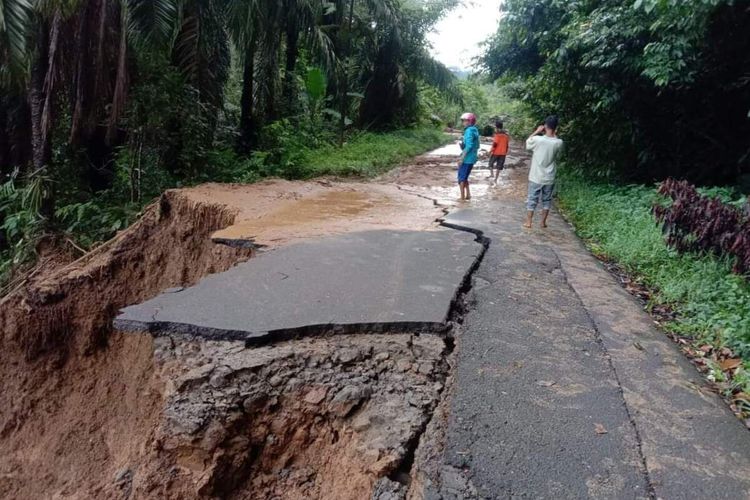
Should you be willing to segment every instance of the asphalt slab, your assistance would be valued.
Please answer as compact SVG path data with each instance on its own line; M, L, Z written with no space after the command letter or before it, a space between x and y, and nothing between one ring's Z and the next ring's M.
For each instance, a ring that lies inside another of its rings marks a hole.
M153 334L179 333L214 339L246 340L250 343L261 343L301 335L327 331L439 330L445 327L451 307L460 289L485 250L474 233L438 227L435 231L368 231L312 240L267 252L223 272L206 277L192 288L171 290L144 303L124 308L115 321L115 327L123 331L147 331Z

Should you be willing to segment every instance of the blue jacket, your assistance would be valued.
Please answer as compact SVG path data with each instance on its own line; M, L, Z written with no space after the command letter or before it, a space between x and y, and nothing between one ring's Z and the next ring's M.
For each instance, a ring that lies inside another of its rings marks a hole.
M463 162L467 164L475 164L477 161L480 144L479 133L477 127L472 125L466 128L464 132L464 137L463 139L465 156Z

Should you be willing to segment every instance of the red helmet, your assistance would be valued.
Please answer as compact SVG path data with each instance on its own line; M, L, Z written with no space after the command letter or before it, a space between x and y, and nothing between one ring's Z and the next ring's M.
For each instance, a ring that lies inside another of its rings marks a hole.
M471 125L475 125L477 121L476 115L473 113L468 112L461 115L461 120L467 120Z

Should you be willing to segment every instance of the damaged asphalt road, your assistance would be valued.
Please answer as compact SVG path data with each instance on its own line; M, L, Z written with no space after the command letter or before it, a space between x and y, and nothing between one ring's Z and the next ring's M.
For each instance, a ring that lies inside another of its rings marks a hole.
M287 498L371 498L378 500L490 498L750 498L750 435L716 395L708 392L699 376L642 309L585 250L568 225L554 212L548 230L522 230L519 181L506 178L501 180L514 195L501 194L479 184L470 208L452 211L435 231L368 231L318 239L274 250L200 282L192 288L175 290L125 310L115 323L122 330L150 332L156 339L165 373L173 372L163 439L178 456L188 449L204 457L209 471L191 472L214 494L260 492ZM176 459L167 452L162 470Z
M268 252L221 273L206 277L194 287L163 294L144 303L125 308L115 321L115 327L125 331L148 331L154 334L181 333L210 339L243 340L255 345L294 337L329 332L386 331L439 331L444 330L457 293L486 249L472 232L440 228L431 231L367 231L312 240Z
M506 498L747 498L750 494L750 435L716 395L702 389L703 381L670 341L654 328L646 312L616 285L604 269L582 247L568 225L554 213L548 230L522 231L517 204L496 201L452 214L446 222L480 229L493 241L474 276L474 286L468 299L471 305L458 332L455 377L441 465L426 484L426 499ZM631 347L636 340L646 346L646 354Z

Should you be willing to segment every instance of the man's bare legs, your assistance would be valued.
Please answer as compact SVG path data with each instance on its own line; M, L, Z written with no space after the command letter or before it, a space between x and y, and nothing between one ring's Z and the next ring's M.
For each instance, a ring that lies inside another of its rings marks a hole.
M468 181L464 181L466 182L459 182L460 194L460 200L469 200L471 199L471 195Z
M543 228L547 228L547 220L549 213L549 209L544 209L542 210L542 214L541 227Z
M524 224L524 227L528 228L532 228L532 223L534 212L535 211L529 210L527 212L526 220Z
M549 209L542 209L542 218L540 226L542 228L546 228L548 227L547 223L547 219L549 214ZM527 213L526 220L524 224L524 227L528 228L532 227L534 211L529 210Z

